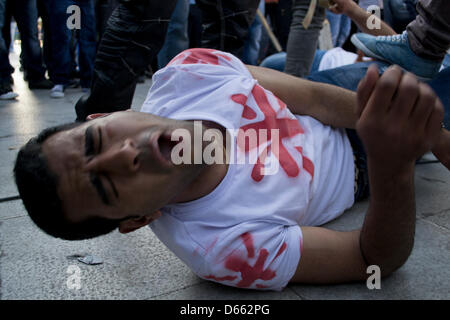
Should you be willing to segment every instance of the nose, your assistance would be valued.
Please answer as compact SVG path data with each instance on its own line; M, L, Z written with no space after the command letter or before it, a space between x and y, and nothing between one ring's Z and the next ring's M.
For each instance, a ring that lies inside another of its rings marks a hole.
M129 173L137 171L139 167L139 160L138 162L139 151L136 147L135 143L130 139L125 139L123 143L114 145L103 151L86 164L85 171L105 172L112 173Z

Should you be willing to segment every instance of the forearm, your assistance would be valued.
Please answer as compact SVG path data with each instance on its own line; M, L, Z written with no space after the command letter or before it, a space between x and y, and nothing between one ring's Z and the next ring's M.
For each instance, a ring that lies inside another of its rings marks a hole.
M370 185L371 191L371 198L369 208L366 215L360 236L360 244L361 252L368 265L379 265L382 275L388 275L405 263L413 247L415 228L414 169L414 163L411 163L398 170L386 170L389 165L377 163L368 159Z
M344 13L346 15L355 23L362 32L376 36L385 35L395 35L396 33L391 27L377 17L375 15L374 18L378 20L377 25L379 22L380 28L369 29L368 24L369 18L373 15L363 9L358 5L353 2L349 7ZM374 25L373 21L370 25Z
M278 71L270 69L252 66L246 66L252 75L262 87L272 92L286 104L291 112L300 115L308 115L327 125L342 128L354 128L357 118L355 114L356 104L356 95L354 92L335 86L323 83L317 83L282 73Z

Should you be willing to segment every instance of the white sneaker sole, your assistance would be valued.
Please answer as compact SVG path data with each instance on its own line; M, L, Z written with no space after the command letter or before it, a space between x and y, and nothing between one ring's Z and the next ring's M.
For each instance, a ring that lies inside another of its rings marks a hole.
M0 100L12 100L18 97L19 95L17 93L10 91L12 92L8 92L4 94L0 95Z
M51 98L59 99L60 98L64 98L64 96L65 96L63 92L52 92L50 95Z

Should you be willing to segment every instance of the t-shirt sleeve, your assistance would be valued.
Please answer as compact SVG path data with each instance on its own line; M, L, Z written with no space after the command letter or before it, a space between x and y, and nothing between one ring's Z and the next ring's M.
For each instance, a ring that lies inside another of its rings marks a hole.
M293 276L297 268L301 256L302 240L302 234L299 226L289 226L279 225L267 222L247 222L228 229L215 239L213 243L204 253L204 264L198 275L204 279L217 282L234 287L269 290L282 290Z

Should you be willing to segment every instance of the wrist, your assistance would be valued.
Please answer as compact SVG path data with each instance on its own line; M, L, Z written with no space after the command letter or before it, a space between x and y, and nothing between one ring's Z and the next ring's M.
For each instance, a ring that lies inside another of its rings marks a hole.
M404 162L406 161L397 162L393 159L389 161L381 161L378 159L374 159L369 156L367 160L368 164L369 172L370 176L376 177L377 179L384 180L390 180L394 179L396 180L407 181L414 173L415 161Z
M344 14L351 18L351 17L355 16L358 10L362 10L357 3L353 2L354 1L349 1L348 5L343 8L343 14Z

